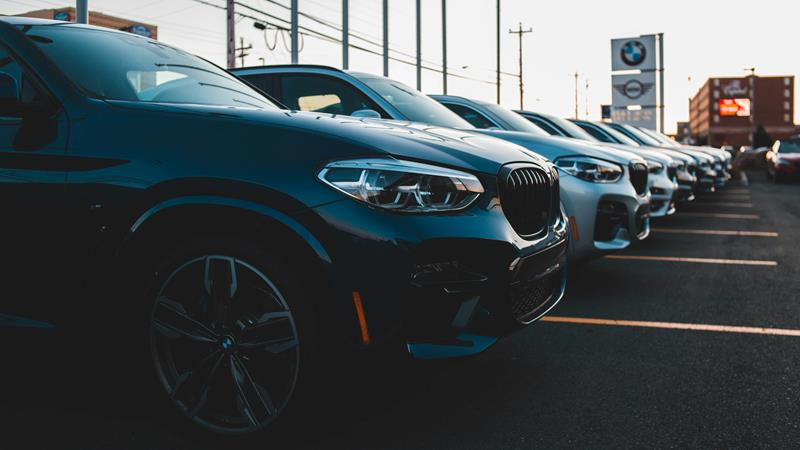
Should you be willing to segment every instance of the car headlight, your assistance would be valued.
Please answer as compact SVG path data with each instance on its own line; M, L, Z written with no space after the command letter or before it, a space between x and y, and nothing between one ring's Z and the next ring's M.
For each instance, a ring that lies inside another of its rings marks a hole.
M651 161L648 161L647 164L649 173L654 174L659 174L664 169L664 165L660 163Z
M555 165L560 169L576 177L587 181L601 183L612 183L621 179L624 173L622 166L609 162L588 157L564 157L556 160Z
M375 158L338 161L329 163L318 174L319 179L340 192L374 206L390 210L405 212L430 212L451 211L466 208L484 191L482 184L474 175L459 171L416 162Z

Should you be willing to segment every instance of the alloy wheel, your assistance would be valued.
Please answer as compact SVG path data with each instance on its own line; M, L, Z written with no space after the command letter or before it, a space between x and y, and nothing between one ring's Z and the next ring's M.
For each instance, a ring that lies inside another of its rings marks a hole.
M158 377L175 405L182 414L210 431L226 434L244 434L264 429L279 416L290 400L297 381L300 359L300 348L295 320L286 301L272 281L261 271L241 259L222 255L207 255L185 262L169 275L158 291L151 317L150 336L152 354Z

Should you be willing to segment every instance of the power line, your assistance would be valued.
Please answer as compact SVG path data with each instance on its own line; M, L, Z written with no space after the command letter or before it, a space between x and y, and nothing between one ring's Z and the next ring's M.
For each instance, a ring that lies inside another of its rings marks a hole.
M302 31L299 33L330 42L341 44L341 39L298 24L298 29ZM290 21L249 5L236 1L235 4L255 13L260 14L270 19L285 23L290 25ZM454 74L450 73L449 76L461 79L488 84L494 84L493 82L474 78L458 74ZM382 53L356 44L351 44L351 48L382 57ZM263 22L264 18L259 18L249 14L236 11L237 15L259 22ZM218 9L224 10L226 7L204 0L192 0ZM411 66L416 66L416 63L391 56L389 58L394 61ZM422 68L426 70L442 74L442 70L428 65L423 65ZM274 3L274 0L265 0L270 1ZM283 27L283 29L288 29L288 27Z

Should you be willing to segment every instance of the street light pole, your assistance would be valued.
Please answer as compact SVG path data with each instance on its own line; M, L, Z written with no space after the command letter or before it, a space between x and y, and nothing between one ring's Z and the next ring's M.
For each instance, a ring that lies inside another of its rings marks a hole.
M443 89L443 94L446 95L447 93L448 69L447 68L447 25L446 4L446 0L442 0L441 12L442 16L442 61Z
M76 22L82 24L88 24L88 0L77 0L76 5Z
M234 0L227 0L226 5L226 16L227 58L227 66L229 69L235 67L236 61L235 51L236 47L235 38L235 25Z
M344 70L349 69L349 0L342 0L342 66Z
M501 55L500 56L501 46L500 42L501 34L500 28L501 20L501 0L497 0L496 5L496 102L499 106L501 102Z

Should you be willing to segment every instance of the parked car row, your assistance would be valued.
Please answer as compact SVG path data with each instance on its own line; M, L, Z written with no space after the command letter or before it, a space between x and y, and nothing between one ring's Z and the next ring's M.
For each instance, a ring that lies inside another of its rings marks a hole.
M0 192L5 212L0 228L7 265L1 276L7 293L0 302L0 326L23 332L72 332L124 354L125 364L151 366L155 387L181 418L217 435L246 435L269 430L314 402L315 390L345 354L402 347L414 358L431 359L478 354L502 336L540 319L564 297L568 265L619 250L648 237L651 220L671 214L699 193L724 186L731 161L727 153L713 148L680 146L657 132L618 124L572 121L454 96L429 97L390 78L317 66L272 66L227 71L169 45L132 34L57 21L4 17L0 19Z

